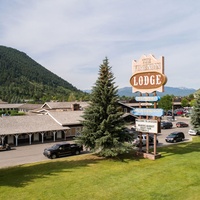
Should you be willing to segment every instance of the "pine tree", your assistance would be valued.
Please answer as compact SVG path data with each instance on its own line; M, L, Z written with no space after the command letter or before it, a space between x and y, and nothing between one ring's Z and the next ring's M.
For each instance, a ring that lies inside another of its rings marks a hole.
M194 130L199 131L200 133L200 91L198 91L195 95L195 100L192 111L191 116L191 123L193 126Z
M123 129L125 129L124 122L122 118L122 114L123 114L120 110L118 103L117 87L114 86L114 77L110 67L107 57L100 66L99 72L99 76L95 84L92 89L91 96L91 100L89 105L84 112L83 116L83 130L81 135L78 140L88 148L93 151L104 157L113 157L123 153L127 151L129 147L125 142L127 136Z

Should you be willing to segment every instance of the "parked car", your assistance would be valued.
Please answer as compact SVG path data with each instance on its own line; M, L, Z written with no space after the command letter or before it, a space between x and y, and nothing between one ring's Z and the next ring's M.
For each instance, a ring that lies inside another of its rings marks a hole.
M172 112L171 110L168 110L166 113L167 116L172 116L172 115L176 116L177 115L176 112Z
M167 116L167 120L170 122L175 121L175 119L171 116Z
M176 127L188 127L189 125L187 123L183 122L177 122L176 125Z
M174 132L170 133L166 138L165 141L168 142L172 142L177 143L175 142L183 141L185 138L185 136L183 132Z
M63 143L56 143L58 144L54 144L52 147L44 149L43 155L49 158L54 159L58 157L61 157L69 155L76 155L80 154L83 149L83 147L77 144Z
M138 135L136 139L133 141L133 145L134 145L138 147L140 146L140 135ZM146 144L147 138L146 134L142 134L142 146L145 146ZM154 145L154 136L153 138L150 134L149 136L149 145ZM158 138L156 142L158 145Z
M190 117L191 114L189 113L185 113L184 116L186 117Z
M179 115L183 115L183 110L178 110L174 113L176 113L176 115L181 116Z
M0 144L0 150L11 150L11 148L9 144Z
M195 136L200 134L200 132L192 129L191 128L188 132L189 135L191 135Z
M173 126L172 122L170 122L162 121L161 124L161 129L169 129L173 127Z

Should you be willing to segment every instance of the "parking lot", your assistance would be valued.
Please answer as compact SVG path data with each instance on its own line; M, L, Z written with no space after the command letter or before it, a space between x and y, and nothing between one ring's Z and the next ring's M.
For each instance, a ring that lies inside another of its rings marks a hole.
M44 156L43 153L44 148L52 146L55 143L46 143L44 144L38 144L22 146L14 147L9 151L0 151L0 168L12 166L19 165L27 163L32 163L41 161L50 160ZM190 125L189 127L181 128L176 128L175 124L177 123L175 122L181 121L185 122L189 124L189 120L188 118L176 117L176 121L173 122L173 128L171 129L162 129L161 133L159 133L157 137L159 142L158 147L164 145L173 145L173 143L166 143L165 140L166 136L170 133L176 131L182 131L185 135L185 142L189 141L193 138L188 134L188 130L190 129Z
M5 167L19 165L27 163L32 163L40 161L48 160L49 159L44 156L43 157L43 152L44 148L51 146L54 143L46 143L44 144L27 145L25 146L12 147L12 149L8 151L0 151L0 168Z
M190 141L192 138L188 133L188 131L191 127L189 122L190 122L189 118L185 118L180 116L176 116L174 122L172 122L173 124L173 128L171 129L162 129L160 134L158 134L159 145L157 146L162 145L170 145L170 143L166 143L165 140L166 136L171 133L176 131L180 131L184 133L185 135L185 140L184 142ZM176 123L179 122L184 122L190 125L189 126L189 127L176 128ZM165 117L163 120L167 121Z

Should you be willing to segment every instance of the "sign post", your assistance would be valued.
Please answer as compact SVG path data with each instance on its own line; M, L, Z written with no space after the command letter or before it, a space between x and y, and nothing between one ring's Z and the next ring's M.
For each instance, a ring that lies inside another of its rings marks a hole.
M163 109L157 109L157 102L161 98L156 95L156 91L160 92L164 92L164 86L167 82L167 78L164 74L164 59L163 55L160 59L157 59L151 54L147 56L143 55L138 61L134 60L132 64L132 75L130 79L130 83L132 86L132 92L140 92L140 96L135 98L139 103L139 108L134 109L130 112L141 119L136 120L136 130L140 132L140 137L142 133L146 133L147 137L146 146L146 154L143 154L144 157L155 160L158 156L159 158L161 154L157 154L156 150L157 146L156 142L157 140L157 135L160 131L159 127L160 123L160 117L164 114ZM149 133L154 133L154 150L153 154L149 154ZM149 102L154 104L154 108L149 108ZM146 108L141 108L141 104L146 104ZM155 96L149 96L149 93L153 93ZM140 144L140 154L142 151L142 147ZM141 120L142 116L146 116L146 119L142 119ZM146 93L146 96L142 96L142 93ZM150 116L154 119L149 119Z

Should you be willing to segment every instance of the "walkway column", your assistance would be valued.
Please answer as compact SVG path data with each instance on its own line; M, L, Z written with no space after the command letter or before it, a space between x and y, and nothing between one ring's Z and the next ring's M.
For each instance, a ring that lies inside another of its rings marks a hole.
M18 145L18 139L19 135L17 134L13 136L15 136L16 144L17 147Z
M56 131L53 131L54 143L56 139L55 137L56 135Z
M31 139L32 133L27 134L29 135L29 143L31 146Z
M2 145L4 144L4 140L5 136L3 134L1 137L0 135L1 139Z
M42 143L44 143L44 132L41 132L42 138Z
M67 130L64 130L64 140L66 140Z

